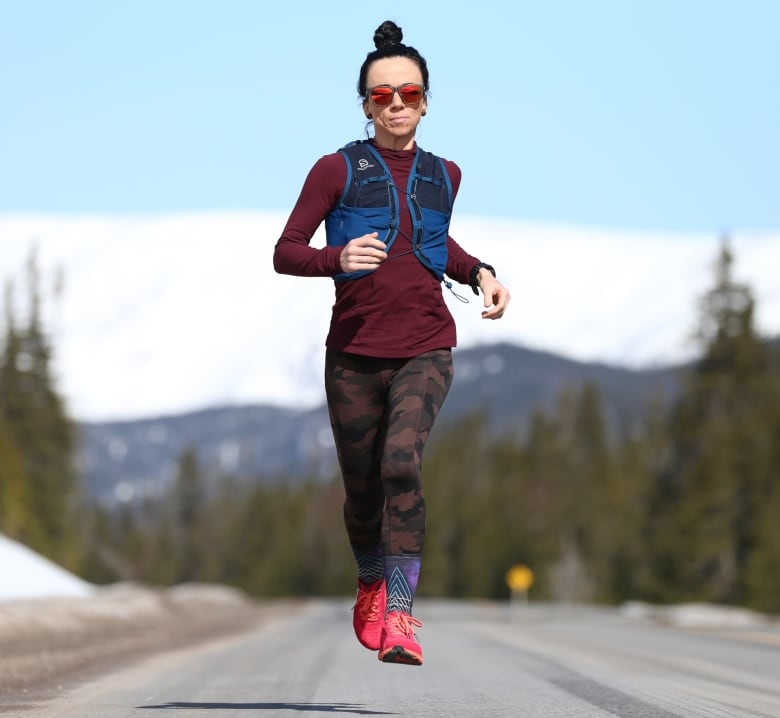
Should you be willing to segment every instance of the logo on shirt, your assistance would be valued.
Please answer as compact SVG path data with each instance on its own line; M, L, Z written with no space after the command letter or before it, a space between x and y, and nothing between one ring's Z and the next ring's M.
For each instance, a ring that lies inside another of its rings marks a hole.
M358 165L357 167L358 171L365 170L375 166L366 159L362 158L358 160Z

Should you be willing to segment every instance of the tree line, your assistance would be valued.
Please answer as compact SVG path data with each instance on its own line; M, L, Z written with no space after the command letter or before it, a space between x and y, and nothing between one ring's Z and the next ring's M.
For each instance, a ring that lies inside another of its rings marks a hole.
M631 598L656 602L711 601L780 612L780 350L756 331L753 291L734 279L734 258L726 241L718 254L711 288L701 297L695 334L699 349L696 360L684 367L680 392L671 404L648 405L641 422L616 427L594 384L564 390L554 408L537 410L525 427L509 427L499 436L488 428L487 407L458 421L436 426L424 459L424 480L429 519L419 595L496 598L509 595L503 577L510 566L521 562L535 571L531 599L618 603ZM353 589L355 572L341 521L342 490L339 477L247 482L228 476L207 476L199 465L196 446L181 454L175 481L159 498L109 509L88 503L78 490L73 430L49 376L50 352L34 300L27 323L22 327L9 310L0 368L0 528L94 582L129 580L165 585L185 581L225 582L258 596L347 594Z

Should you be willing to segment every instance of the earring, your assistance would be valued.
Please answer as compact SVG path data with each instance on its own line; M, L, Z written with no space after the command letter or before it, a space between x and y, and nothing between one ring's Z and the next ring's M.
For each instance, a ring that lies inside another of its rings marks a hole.
M366 116L366 118L370 120L371 118L372 120L372 115L371 113L367 113Z
M424 109L421 113L422 116L425 116L427 113L426 109L425 111Z

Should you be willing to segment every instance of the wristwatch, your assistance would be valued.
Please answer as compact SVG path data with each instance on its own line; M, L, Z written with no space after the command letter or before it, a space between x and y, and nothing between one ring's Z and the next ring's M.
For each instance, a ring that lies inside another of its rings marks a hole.
M480 269L486 269L491 272L494 277L496 277L495 269L491 265L480 262L473 267L469 276L469 283L475 295L479 295L477 279Z

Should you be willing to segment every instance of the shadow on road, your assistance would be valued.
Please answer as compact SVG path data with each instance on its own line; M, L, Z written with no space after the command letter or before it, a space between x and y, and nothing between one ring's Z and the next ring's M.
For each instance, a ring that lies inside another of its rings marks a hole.
M385 711L373 711L362 705L335 703L298 703L276 702L242 703L212 702L170 702L159 705L136 706L140 709L201 709L205 710L214 709L228 710L232 709L239 710L280 710L340 713L347 713L359 715L395 715L395 713L389 713Z

